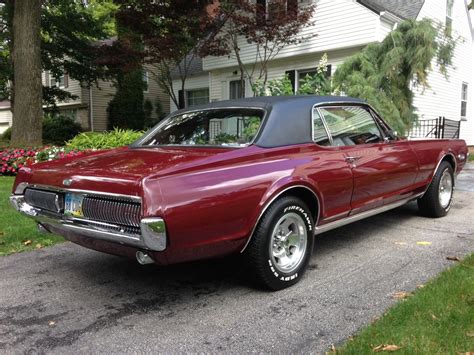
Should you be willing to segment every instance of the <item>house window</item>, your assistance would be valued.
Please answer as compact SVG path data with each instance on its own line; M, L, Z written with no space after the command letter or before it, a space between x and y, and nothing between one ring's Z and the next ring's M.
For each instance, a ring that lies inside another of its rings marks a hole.
M144 93L148 93L149 91L149 72L145 70L144 70L142 74L143 85L143 89Z
M229 82L229 99L237 99L245 97L245 81L243 82L240 80L234 80Z
M310 69L294 70L293 70L285 72L286 76L287 75L291 82L293 87L293 91L296 92L298 91L305 78L307 75L312 76L316 74L317 72L317 68L308 68ZM329 78L331 77L332 69L332 65L328 64L326 68L326 77Z
M188 90L186 92L186 103L188 107L205 104L209 103L209 89L207 88L202 88L204 89Z
M298 0L287 0L283 2L284 9L281 9L280 1L270 0L256 0L256 8L257 24L262 25L271 20L279 17L281 11L283 10L285 15L293 19L297 17L298 13Z
M68 87L68 79L67 74L63 73L62 75L58 77L50 76L50 87L54 87L55 86L59 88L63 89Z
M452 33L453 12L453 8L454 0L447 0L446 15L446 35L450 36Z
M466 120L467 116L467 111L468 91L468 83L462 83L462 87L461 104L461 119Z

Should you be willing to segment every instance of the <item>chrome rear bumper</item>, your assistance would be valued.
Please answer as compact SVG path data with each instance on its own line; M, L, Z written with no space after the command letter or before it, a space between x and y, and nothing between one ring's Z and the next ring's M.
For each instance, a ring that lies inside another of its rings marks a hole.
M108 223L99 222L80 218L71 217L42 210L29 205L25 200L24 195L11 195L10 202L16 210L33 219L47 229L49 225L59 234L67 234L71 232L81 236L112 242L133 247L140 249L154 251L162 251L166 249L167 245L167 237L165 221L161 218L145 218L141 219L140 228L140 234L131 234L122 229L121 226ZM117 231L110 231L111 228Z

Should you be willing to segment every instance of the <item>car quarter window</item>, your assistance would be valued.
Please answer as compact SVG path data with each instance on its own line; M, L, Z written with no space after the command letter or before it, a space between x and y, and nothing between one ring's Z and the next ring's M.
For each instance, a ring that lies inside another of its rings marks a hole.
M357 106L338 106L336 107L326 107L320 108L320 112L324 117L330 134L331 134L334 146L345 146L354 145L375 143L383 141L382 135L374 119L368 110L363 107Z
M322 119L317 108L313 108L313 140L316 144L324 146L329 146L330 142L327 131L324 126Z

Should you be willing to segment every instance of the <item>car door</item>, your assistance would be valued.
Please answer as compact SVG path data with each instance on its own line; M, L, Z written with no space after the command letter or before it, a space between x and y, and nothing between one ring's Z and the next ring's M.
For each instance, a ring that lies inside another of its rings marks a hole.
M353 191L351 201L351 215L379 207L405 197L410 191L416 177L418 162L407 141L389 141L382 132L379 125L368 107L364 105L338 105L320 107L319 109L331 138L331 146L343 153L346 162L352 170L353 178Z

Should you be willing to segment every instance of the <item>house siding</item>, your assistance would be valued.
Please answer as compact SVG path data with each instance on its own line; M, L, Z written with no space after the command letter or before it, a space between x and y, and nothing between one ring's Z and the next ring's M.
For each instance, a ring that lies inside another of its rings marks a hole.
M12 122L12 114L9 107L4 107L6 108L1 107L3 108L0 108L0 134L1 134L11 126Z
M301 70L313 68L317 66L321 58L324 53L328 54L328 62L331 66L332 74L347 57L359 52L363 47L357 47L334 51L317 53L306 55L294 56L290 58L286 58L270 62L268 68L268 80L279 79L283 78L287 70ZM229 82L235 80L239 80L240 76L234 73L239 69L236 67L211 71L210 82L210 101L216 101L229 99ZM246 82L246 96L249 97L253 96L251 88L247 80Z
M94 131L104 131L108 129L108 116L107 109L110 102L113 98L116 92L116 89L114 85L111 81L101 81L98 86L92 87L92 91L93 127ZM150 73L149 75L148 88L148 92L144 92L144 100L149 100L153 106L152 117L157 119L156 106L156 102L159 101L162 107L163 113L170 113L170 108L169 97L159 86ZM88 89L84 89L83 102L89 104L89 94ZM154 70L151 68L145 67L149 71Z
M107 130L108 126L108 121L107 108L109 103L113 98L115 94L116 90L112 82L108 81L102 81L98 83L98 85L91 88L91 93L89 93L89 89L84 89L87 93L85 96L85 102L87 102L88 106L92 108L92 127L89 129L96 131L103 131ZM90 94L92 97L92 103L89 102L89 98Z
M380 24L380 17L375 13L360 4L350 0L321 0L315 2L316 8L314 15L314 24L305 28L301 32L301 36L317 35L306 42L296 45L288 46L282 49L275 59L276 60L287 58L291 58L298 55L327 52L344 48L359 47L378 40L384 30ZM234 67L238 65L234 57L214 57L210 56L203 59L203 69L208 71L230 67ZM255 59L255 48L253 44L248 44L243 37L240 41L241 55L243 62L247 64L252 63Z
M209 88L210 90L210 101L211 99L211 87L214 85L210 85L209 74L207 73L202 73L204 74L192 77L186 79L186 90L202 89ZM173 89L177 96L181 89L182 83L181 85L181 80L173 80ZM171 111L172 112L178 109L172 99L168 97L170 103Z
M144 100L150 100L153 105L153 113L151 117L156 118L156 103L158 100L162 108L163 113L168 114L170 111L170 100L169 96L159 85L155 79L154 81L154 75L151 73L156 71L151 64L145 67L149 72L149 88L148 92L144 93Z
M414 105L421 120L432 119L442 116L454 120L460 120L462 82L468 83L470 92L474 91L474 85L473 81L474 75L472 64L474 62L472 32L464 0L455 0L453 11L453 38L459 37L453 56L453 65L448 69L447 78L441 73L435 57L432 63L432 70L428 76L429 87L425 89L418 87L414 87ZM426 0L417 19L430 18L445 25L446 1L434 0ZM472 93L467 108L467 121L461 123L461 138L465 139L469 145L474 145L474 123Z

